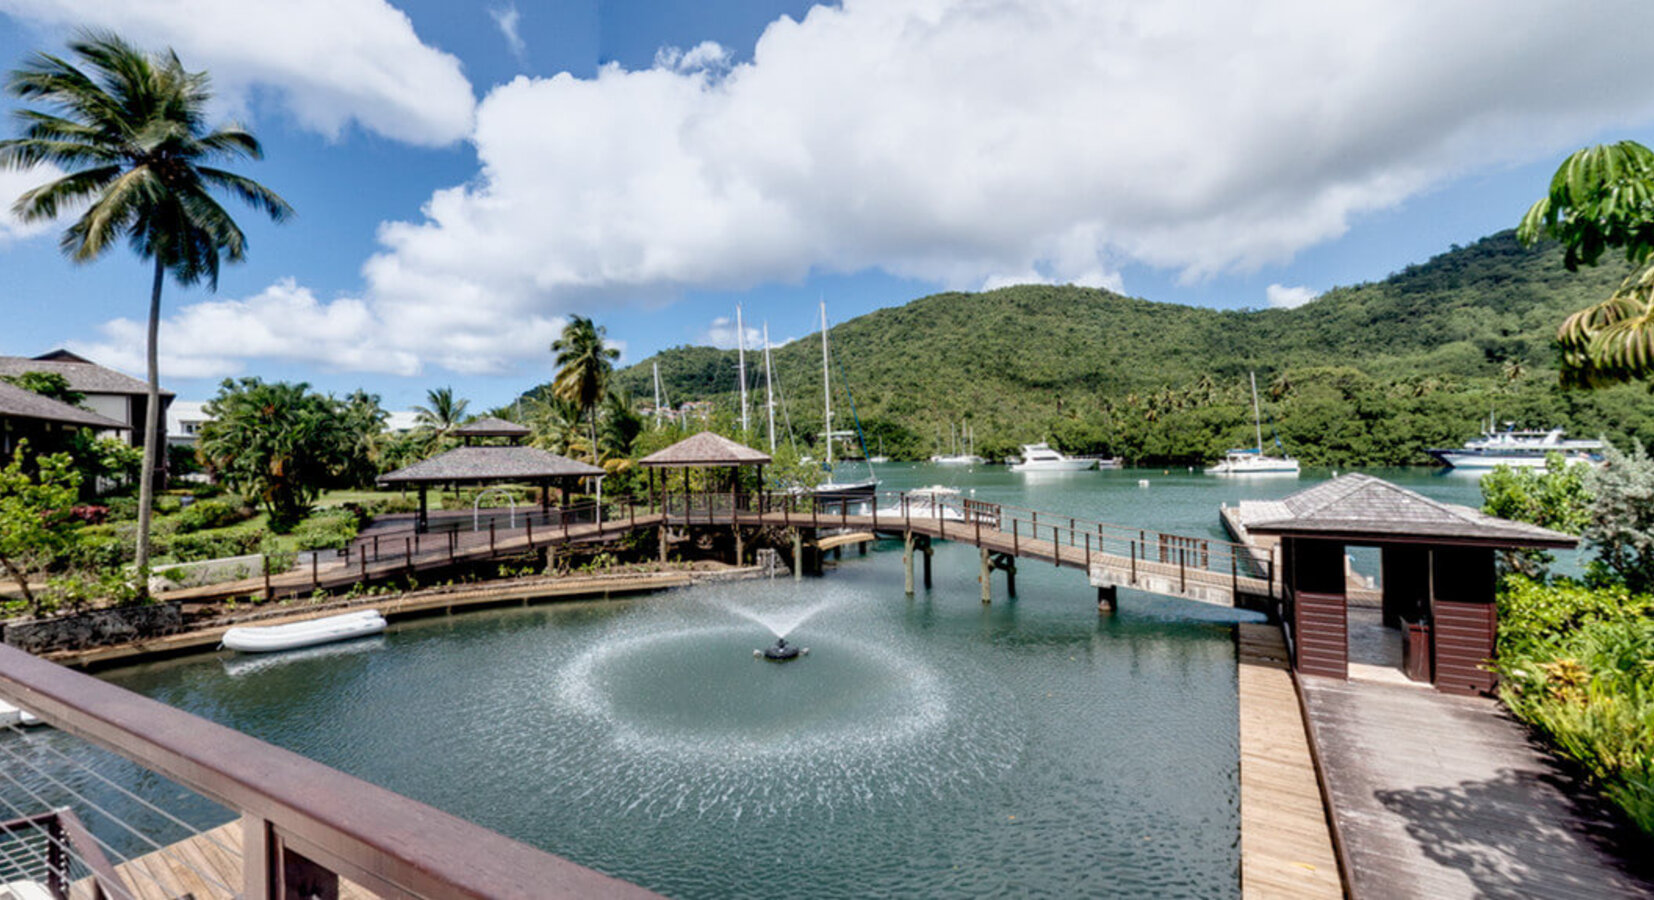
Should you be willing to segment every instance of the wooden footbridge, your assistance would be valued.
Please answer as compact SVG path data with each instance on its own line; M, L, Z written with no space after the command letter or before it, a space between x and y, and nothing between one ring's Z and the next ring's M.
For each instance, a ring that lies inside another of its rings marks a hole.
M885 536L903 540L906 589L914 591L916 564L922 564L923 584L930 586L933 542L945 539L978 547L983 602L991 600L992 573L1003 572L1014 596L1017 563L1043 563L1085 571L1101 602L1111 605L1120 586L1226 606L1274 596L1277 580L1275 563L1244 544L1119 526L974 499L940 500L925 493L883 493L860 503L825 503L803 494L700 493L661 496L644 502L624 499L512 514L504 511L435 517L424 530L392 521L367 531L331 560L314 555L286 573L260 573L244 580L165 592L164 599L197 602L243 596L282 597L337 590L531 553L557 553L574 546L597 544L629 536L653 536L663 563L672 547L708 533L728 535L736 562L745 562L758 530L784 531L790 539L794 574L819 569L822 553Z

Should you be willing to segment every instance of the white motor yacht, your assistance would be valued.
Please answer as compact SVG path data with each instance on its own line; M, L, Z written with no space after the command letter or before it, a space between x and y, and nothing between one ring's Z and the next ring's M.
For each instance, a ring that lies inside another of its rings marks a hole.
M1010 470L1019 472L1080 471L1089 469L1097 465L1097 460L1093 458L1070 457L1042 442L1036 444L1022 445L1021 460L1011 465Z

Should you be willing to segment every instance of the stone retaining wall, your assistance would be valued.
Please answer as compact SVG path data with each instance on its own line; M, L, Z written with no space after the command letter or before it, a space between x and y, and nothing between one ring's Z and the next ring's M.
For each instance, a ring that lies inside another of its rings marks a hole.
M66 616L8 623L4 626L3 639L6 644L37 654L59 650L68 650L122 643L177 633L183 629L181 604L174 602L98 610Z

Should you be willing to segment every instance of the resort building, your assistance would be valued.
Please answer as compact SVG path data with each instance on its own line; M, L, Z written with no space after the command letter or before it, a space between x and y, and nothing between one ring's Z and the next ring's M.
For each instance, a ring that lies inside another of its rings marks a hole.
M67 382L69 389L84 395L81 406L116 424L102 429L108 436L120 437L136 447L143 447L148 388L145 381L101 365L64 349L59 349L34 357L0 356L0 376L16 376L32 372L60 374ZM168 418L165 414L173 399L173 393L163 389L159 395L162 406L163 442Z
M92 428L102 433L119 434L127 429L125 424L91 411L59 402L0 380L0 463L10 458L19 442L27 440L35 450L55 451L79 428Z

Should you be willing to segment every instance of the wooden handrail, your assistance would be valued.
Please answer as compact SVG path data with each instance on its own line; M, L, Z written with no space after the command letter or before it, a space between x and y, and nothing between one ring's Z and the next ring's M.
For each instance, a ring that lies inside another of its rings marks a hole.
M290 847L315 863L385 897L545 898L550 897L655 897L643 889L518 842L480 826L234 730L10 647L0 644L0 697L30 710L54 727L106 748L244 815L244 828L264 827L265 833L243 835L248 900L278 896L282 867L273 856Z

